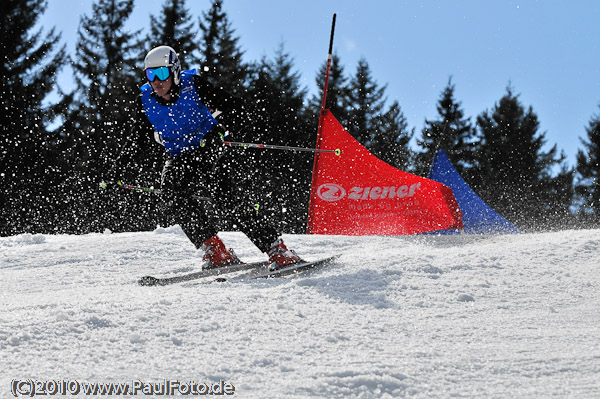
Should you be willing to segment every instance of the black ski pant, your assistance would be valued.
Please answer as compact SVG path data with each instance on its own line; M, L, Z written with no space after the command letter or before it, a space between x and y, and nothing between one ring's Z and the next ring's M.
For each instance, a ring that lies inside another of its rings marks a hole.
M225 224L245 234L262 252L266 252L274 241L280 236L273 222L276 215L268 207L262 206L261 196L266 195L256 190L261 186L256 179L261 179L260 173L243 159L243 154L236 159L231 150L225 149L218 139L210 140L211 132L205 146L193 151L167 160L164 166L161 177L161 194L168 220L180 225L188 238L198 248L208 239L219 232L219 226Z

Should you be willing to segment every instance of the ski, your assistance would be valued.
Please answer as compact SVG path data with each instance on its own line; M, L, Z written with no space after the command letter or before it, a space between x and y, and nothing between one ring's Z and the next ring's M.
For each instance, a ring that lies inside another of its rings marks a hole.
M323 266L327 265L331 263L341 255L336 255L330 257L314 261L297 263L274 271L269 270L268 264L256 268L248 273L237 276L231 279L221 278L216 279L215 281L220 282L235 280L270 278L282 277L297 274Z
M259 268L262 266L268 266L268 261L260 261L262 262L244 263L210 269L172 277L159 278L151 276L145 276L138 280L138 284L142 286L162 286L199 279L212 276L217 276L230 273L252 269Z

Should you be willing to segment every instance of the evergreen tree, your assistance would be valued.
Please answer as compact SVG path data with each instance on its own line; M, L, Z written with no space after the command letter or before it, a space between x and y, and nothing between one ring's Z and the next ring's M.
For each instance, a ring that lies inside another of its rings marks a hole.
M254 66L249 93L252 99L258 102L260 108L268 113L271 122L277 127L276 131L271 131L265 139L277 143L285 145L298 145L307 141L307 130L305 126L306 121L302 118L304 111L304 103L307 92L300 84L301 76L299 72L294 70L293 60L289 54L285 51L284 44L280 43L279 47L276 51L274 58L270 60L263 58L258 65Z
M548 228L556 229L571 228L575 227L575 216L572 211L572 207L574 206L575 194L574 180L575 170L566 166L566 155L561 151L559 170L555 177L548 175L544 180L546 182L546 201L544 201L545 220Z
M80 214L74 215L74 219L79 221L76 229L82 231L99 230L107 227L119 230L125 229L132 230L137 228L130 218L139 218L142 224L145 211L129 209L136 203L138 194L120 194L106 195L98 193L98 182L105 178L128 135L135 101L139 94L139 87L144 81L139 56L142 51L142 45L138 38L140 32L132 32L124 26L133 11L134 0L98 0L93 3L91 16L83 15L79 26L75 60L73 64L78 95L70 113L68 130L73 137L74 144L72 157L76 161L75 168L79 173L74 176L82 189L78 198L81 208L74 207ZM120 177L126 179L143 179L144 169L138 165L138 170L131 175ZM115 209L117 205L123 207Z
M208 12L204 12L199 21L201 32L200 58L203 65L203 72L212 84L224 88L235 95L244 95L244 84L247 78L246 67L242 60L243 53L238 45L239 37L234 37L234 29L232 28L226 13L223 9L223 0L212 1L212 6Z
M481 141L477 150L477 160L479 181L473 189L493 208L510 220L524 227L541 227L549 221L554 221L556 211L566 212L570 203L569 193L571 182L567 181L572 174L564 166L564 155L557 157L556 145L547 152L542 151L545 141L545 134L538 132L540 122L530 106L526 111L511 88L507 86L507 92L495 106L491 112L486 111L476 118L481 137ZM551 174L553 167L562 165L564 170L555 179Z
M334 55L332 61L327 100L327 106L342 125L360 142L379 158L393 165L406 169L413 158L408 144L414 134L414 129L409 130L406 119L398 103L394 102L387 111L383 112L385 101L384 97L386 86L380 87L373 79L368 63L364 58L359 61L356 72L347 87L346 80L339 58ZM312 104L320 108L320 101L317 97L313 97ZM326 63L321 68L320 72L324 77L326 70ZM318 86L321 80L316 79Z
M416 142L424 151L417 154L416 165L417 173L424 176L428 174L430 165L438 149L444 149L460 174L465 176L468 168L473 162L473 139L475 132L468 118L465 118L460 103L456 101L454 95L455 87L450 77L448 83L441 95L437 105L438 119L430 120L425 120L425 126L421 133L421 138Z
M413 158L413 153L408 144L414 135L414 128L409 129L407 121L397 101L395 101L386 113L377 117L381 121L376 125L380 126L380 131L372 137L370 150L375 156L393 166L406 171L410 170Z
M189 69L195 66L197 61L193 55L198 49L197 40L196 38L198 33L194 26L194 22L190 13L186 6L186 0L165 0L159 16L150 15L150 32L145 41L145 52L149 51L153 48L163 45L171 46L179 54L183 69Z
M343 66L338 55L333 53L331 63L326 102L325 108L330 110L335 117L340 121L347 121L350 119L346 106L349 102L348 95L348 90L346 83L348 79L345 75ZM322 104L323 88L326 74L327 62L325 61L319 69L318 73L315 79L316 84L318 88L318 95L313 95L310 102L309 111L313 113L316 126ZM315 129L315 142L316 140L316 127Z
M592 117L586 129L587 139L581 139L584 149L577 152L577 164L576 168L578 175L578 180L576 190L580 203L581 210L584 216L597 226L600 221L600 113Z
M43 0L9 0L4 2L0 23L2 58L0 65L0 161L2 172L0 176L0 235L46 231L54 224L47 218L53 213L48 211L48 200L51 188L58 178L57 173L60 168L60 160L51 156L61 141L57 133L48 131L48 126L56 115L55 105L48 106L43 103L55 87L56 74L66 61L64 46L58 48L60 37L53 28L45 34L42 29L33 31L38 20L45 10L47 3Z
M273 60L263 59L252 67L248 95L256 105L258 110L255 127L257 131L253 133L252 141L295 146L313 146L315 142L311 143L313 126L305 115L304 104L307 90L300 85L300 74L294 70L293 61L281 43ZM304 231L306 218L306 207L310 186L311 169L313 157L307 153L271 151L264 151L259 155L262 161L258 162L270 171L271 177L264 192L275 193L278 208L284 211L286 231Z
M142 76L138 56L141 44L137 39L139 32L131 32L124 26L133 9L134 0L98 0L93 5L92 16L83 15L81 19L76 47L76 56L73 65L75 72L74 76L77 88L76 107L70 119L74 124L73 128L82 135L78 139L82 169L94 176L101 176L110 166L119 146L125 138L134 100L138 94Z
M348 121L340 120L343 126L363 145L369 148L372 138L381 129L380 125L381 121L378 117L382 112L385 102L384 94L386 86L380 87L373 79L370 68L366 60L363 58L359 60L355 74L350 81L348 91L348 103L346 106L348 111L349 117Z

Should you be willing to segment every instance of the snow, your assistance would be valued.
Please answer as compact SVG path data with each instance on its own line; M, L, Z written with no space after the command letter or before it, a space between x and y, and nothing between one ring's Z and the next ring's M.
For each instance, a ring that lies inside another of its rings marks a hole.
M388 398L405 397L428 398L600 398L600 229L503 236L440 236L362 237L285 235L286 244L308 260L342 253L334 264L296 277L206 284L203 280L162 287L141 287L135 282L144 275L169 276L199 270L202 254L196 251L177 226L141 233L70 235L24 235L0 238L0 274L3 288L0 292L0 396L8 398L12 379L63 380L85 382L153 382L171 380L217 383L222 380L235 386L234 398ZM220 234L225 242L247 261L263 260L263 256L242 234L229 232Z

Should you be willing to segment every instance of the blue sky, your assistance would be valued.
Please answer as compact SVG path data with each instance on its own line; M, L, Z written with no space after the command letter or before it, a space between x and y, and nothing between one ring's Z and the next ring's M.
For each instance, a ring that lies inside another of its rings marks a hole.
M387 86L386 93L389 101L397 100L412 127L419 133L426 119L437 119L436 104L451 75L455 86L455 96L472 123L481 112L491 109L504 94L509 82L525 107L532 106L539 119L547 140L546 151L554 144L567 154L569 165L574 166L576 151L582 148L578 137L586 137L585 129L591 117L600 111L600 1L592 0L455 0L449 1L359 0L307 0L299 1L277 0L224 0L224 6L244 52L246 61L256 60L265 55L270 58L281 42L294 59L296 70L302 74L302 84L314 94L316 73L327 56L332 15L337 14L334 48L344 64L347 75L352 75L361 56L366 59L377 82ZM40 22L46 28L56 27L73 56L80 14L91 14L92 2L80 0L49 0L48 9ZM164 0L138 0L128 26L133 30L147 27L150 14L158 15ZM210 6L211 0L187 0L187 6L196 21ZM59 83L67 89L71 83L71 71L64 71Z

